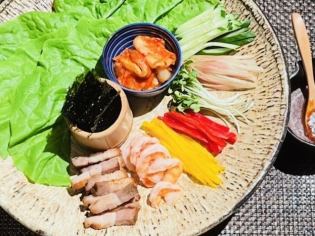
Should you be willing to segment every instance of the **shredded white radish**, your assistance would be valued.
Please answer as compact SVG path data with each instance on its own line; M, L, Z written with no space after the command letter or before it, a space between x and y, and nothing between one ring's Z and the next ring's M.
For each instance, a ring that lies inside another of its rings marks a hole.
M209 89L218 90L243 90L252 89L256 87L257 83L257 79L258 75L262 72L262 68L258 66L254 58L250 56L241 55L221 56L196 55L190 58L193 63L189 64L190 68L196 71L198 78L202 85Z

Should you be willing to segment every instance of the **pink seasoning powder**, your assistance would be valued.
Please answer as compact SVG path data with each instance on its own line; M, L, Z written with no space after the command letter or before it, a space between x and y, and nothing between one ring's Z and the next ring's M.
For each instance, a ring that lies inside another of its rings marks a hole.
M291 112L289 122L289 127L293 133L304 141L312 143L312 142L305 134L303 120L304 122L305 105L306 101L300 89L298 89L291 93ZM313 132L315 131L315 114L313 114L314 116L312 126L314 127Z
M313 112L310 117L308 123L309 126L314 137L315 135L315 112Z

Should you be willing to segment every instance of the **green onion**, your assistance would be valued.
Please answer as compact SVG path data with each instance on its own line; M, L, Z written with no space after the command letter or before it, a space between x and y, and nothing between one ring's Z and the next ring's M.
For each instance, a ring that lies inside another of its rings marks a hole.
M183 59L186 60L195 54L199 53L216 55L217 54L224 54L237 49L243 45L252 42L256 35L250 31L249 26L250 22L245 20L244 22L233 15L226 12L222 4L217 4L199 15L191 19L179 26L175 32L175 34L179 41L183 54Z

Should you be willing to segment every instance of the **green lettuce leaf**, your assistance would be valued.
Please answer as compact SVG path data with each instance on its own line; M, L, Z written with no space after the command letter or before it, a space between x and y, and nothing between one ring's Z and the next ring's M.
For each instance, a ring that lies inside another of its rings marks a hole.
M67 90L71 85L77 76L88 69L95 67L103 48L104 42L111 32L104 27L94 24L93 27L88 27L93 20L83 19L77 26L75 30L70 31L68 35L62 38L58 37L46 41L42 49L42 52L37 64L36 68L30 76L25 79L22 79L16 89L17 93L12 93L10 96L11 103L16 105L12 107L10 121L11 137L9 147L13 146L21 142L47 127L51 126L59 115L66 95ZM27 119L21 119L21 114L27 114Z
M46 39L54 35L55 31L60 31L63 27L67 27L74 26L78 21L71 15L52 13L33 12L24 14L15 19L8 22L0 25L0 61L5 60L13 54L14 54L17 48L24 47L24 49L31 51L30 49L34 46L37 46L37 43L28 43L29 40L38 38L43 37ZM28 44L25 46L23 45Z
M60 186L69 186L70 180L67 170L69 164L70 146L69 131L62 118L57 120L57 121L52 128L39 133L35 135L18 145L10 149L10 154L12 155L15 166L24 173L31 182L41 184Z
M154 23L158 19L169 12L172 9L182 2L183 0L154 1L152 0L126 0L123 4L111 17L120 18L130 23L135 22L149 22Z
M53 5L53 9L57 12L69 13L73 15L77 18L79 18L83 16L87 16L97 18L97 19L102 18L107 18L111 16L124 2L126 0L112 0L108 1L100 0L55 0Z

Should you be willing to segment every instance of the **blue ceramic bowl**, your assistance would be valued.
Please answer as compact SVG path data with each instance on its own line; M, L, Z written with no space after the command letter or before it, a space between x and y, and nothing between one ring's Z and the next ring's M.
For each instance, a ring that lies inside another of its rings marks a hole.
M120 54L124 49L133 47L133 39L139 35L143 35L161 38L165 41L166 48L170 51L176 54L177 59L176 63L173 67L172 73L172 77L167 81L158 87L150 90L146 90L140 91L127 88L121 85L125 92L132 95L142 97L149 97L157 95L161 93L166 90L179 71L182 61L181 50L178 42L176 38L167 30L161 27L154 24L146 23L134 23L126 26L117 31L109 40L106 45L103 51L102 59L102 63L105 73L110 80L115 82L119 84L115 75L113 58Z

